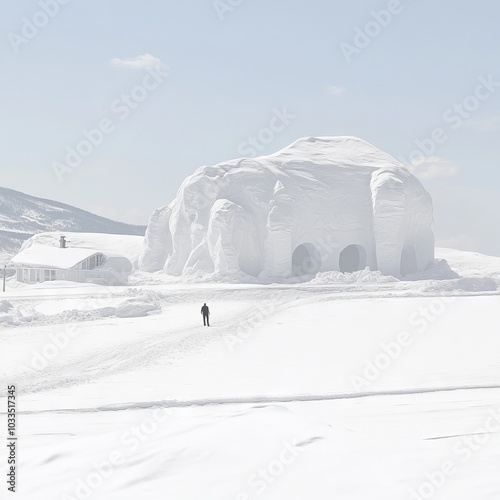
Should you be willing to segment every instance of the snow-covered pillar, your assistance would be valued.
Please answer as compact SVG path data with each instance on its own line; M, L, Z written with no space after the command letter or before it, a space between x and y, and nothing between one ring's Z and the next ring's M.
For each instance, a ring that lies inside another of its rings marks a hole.
M226 274L235 273L239 271L239 250L235 244L235 221L243 211L242 207L228 200L220 199L215 202L210 213L210 221L208 229L207 240L209 252L213 262L215 272Z
M434 239L432 231L433 214L432 200L419 181L405 168L392 167L378 170L372 175L371 186L373 206L373 222L378 268L383 273L398 276L402 274L422 271L432 264L434 256Z
M399 168L400 172L393 168L377 170L372 176L371 186L373 209L373 227L376 246L377 268L383 273L398 276L400 272L401 255L405 238L405 210L406 198L404 176L410 174L405 170Z
M165 206L154 211L151 217L146 231L144 243L144 249L139 259L139 269L148 272L154 272L162 270L165 264L167 257L172 252L172 236L169 227L169 223L172 210L171 206Z
M296 208L295 200L289 195L280 181L278 181L275 186L273 199L270 203L271 209L268 216L267 229L267 236L265 248L264 275L278 277L289 277L292 273L292 230L295 226Z

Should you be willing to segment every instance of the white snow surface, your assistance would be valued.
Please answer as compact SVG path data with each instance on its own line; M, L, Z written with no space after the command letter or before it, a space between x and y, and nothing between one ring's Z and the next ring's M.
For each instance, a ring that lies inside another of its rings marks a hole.
M70 269L82 261L96 254L96 250L83 248L65 248L65 249L38 244L33 244L28 247L12 258L10 262L12 264L29 266L30 267L49 267L55 269Z
M42 263L43 259L54 260L56 265L58 259L69 261L63 264L68 265L80 256L83 256L81 260L98 252L103 252L107 255L112 256L120 255L127 258L137 268L138 259L142 251L144 239L142 236L92 233L63 232L45 232L34 235L23 244L20 252L24 258L30 256L37 262ZM61 235L66 235L67 247L61 251L59 247L59 240ZM16 262L15 256L12 262ZM57 266L57 268L67 268Z
M152 216L146 233L145 248L140 260L140 270L152 272L163 270L169 275L182 276L204 273L228 277L233 281L248 282L250 277L286 279L295 274L299 275L342 270L346 260L355 260L354 266L358 271L367 267L393 276L426 270L434 261L434 238L432 230L432 201L420 181L395 159L366 142L354 137L304 138L275 154L255 159L239 159L201 168L183 183L174 201L169 205L156 210Z
M155 283L115 288L64 283L48 283L12 288L12 281L0 303L0 434L5 444L0 448L0 473L6 478L6 387L16 383L18 419L18 498L24 500L121 500L270 499L274 500L391 499L498 500L500 492L500 359L500 295L500 259L438 248L435 271L420 279L398 280L363 270L344 280L316 278L318 283L275 285ZM202 327L200 308L204 301L211 307L211 328Z

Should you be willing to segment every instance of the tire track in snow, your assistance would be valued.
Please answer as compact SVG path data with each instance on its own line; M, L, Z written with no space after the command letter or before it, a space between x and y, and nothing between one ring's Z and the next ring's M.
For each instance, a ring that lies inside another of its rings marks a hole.
M32 411L21 411L17 413L25 415L47 413L87 413L112 412L134 410L144 410L162 408L179 408L212 406L239 405L289 403L304 402L316 402L377 397L391 397L461 391L484 390L500 390L500 385L474 385L469 386L459 386L407 389L353 393L343 393L328 395L300 395L266 396L204 399L190 400L171 400L128 403L108 405L92 408L58 409L52 409ZM1 416L6 412L0 412Z

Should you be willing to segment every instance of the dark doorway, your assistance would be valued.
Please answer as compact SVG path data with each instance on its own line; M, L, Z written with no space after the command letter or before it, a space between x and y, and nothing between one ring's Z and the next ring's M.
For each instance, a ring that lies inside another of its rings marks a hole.
M344 273L350 273L366 268L366 255L365 251L363 247L359 245L349 245L340 253L339 262L339 270Z
M313 275L320 271L322 264L322 259L320 254L316 248L311 243L306 243L297 247L293 253L292 258L292 264L293 274L296 276Z
M417 258L415 249L413 246L405 245L402 251L401 258L400 272L402 276L403 276L417 272Z

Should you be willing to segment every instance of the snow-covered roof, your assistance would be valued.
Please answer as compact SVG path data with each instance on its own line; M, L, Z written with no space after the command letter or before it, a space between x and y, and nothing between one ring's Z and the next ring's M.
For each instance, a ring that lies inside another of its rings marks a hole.
M81 262L95 255L104 252L99 252L94 249L73 247L63 248L48 246L38 244L34 244L20 251L16 256L11 259L10 263L19 266L36 267L67 270L76 266Z
M102 252L107 258L118 254L128 259L132 262L137 262L143 250L144 242L144 236L138 236L97 233L61 232L48 232L36 234L24 243L22 250L29 246L37 244L52 247L59 247L60 236L65 234L68 248L79 248L94 249L95 252Z

